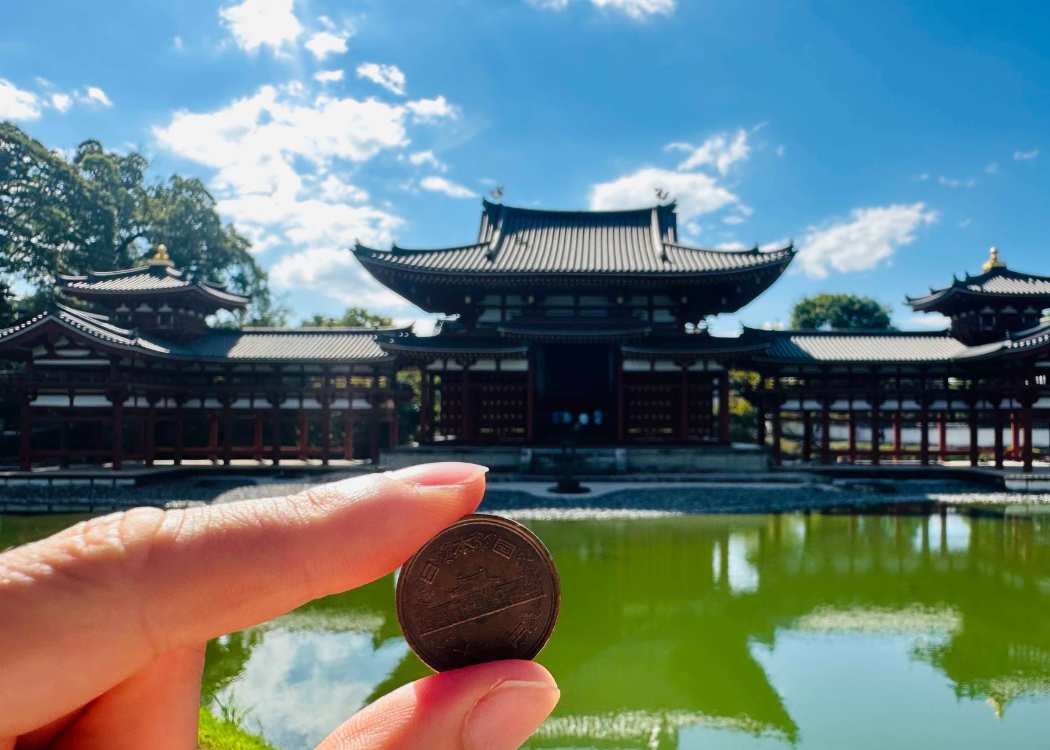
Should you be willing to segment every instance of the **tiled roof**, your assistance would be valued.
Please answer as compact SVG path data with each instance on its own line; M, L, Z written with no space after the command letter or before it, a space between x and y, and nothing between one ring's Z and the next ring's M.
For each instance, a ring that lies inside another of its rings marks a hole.
M63 305L56 305L52 309L11 327L0 330L0 343L13 339L51 321L116 347L183 360L315 362L324 361L382 361L390 358L375 342L377 334L403 334L407 329L333 328L272 329L268 328L213 329L186 343L174 343L140 337L133 331L113 325L103 316L76 310Z
M227 291L223 286L209 282L194 282L184 278L182 272L170 267L142 266L133 268L107 272L95 272L82 276L60 275L59 280L60 287L70 295L87 297L150 294L197 293L220 307L245 307L250 298Z
M610 211L554 211L519 208L485 202L477 242L461 246L425 250L394 247L389 252L356 245L355 253L365 265L384 265L420 271L462 274L713 274L746 271L763 267L785 267L795 253L791 246L770 252L748 251L723 251L690 247L678 242L673 204L634 210Z
M745 337L765 337L770 344L760 358L784 362L899 363L948 361L965 354L970 347L945 332L929 333L901 332L850 332L756 331L745 331Z
M954 279L952 284L941 289L931 289L929 294L916 297L908 297L907 301L915 310L935 310L941 308L946 301L957 296L968 297L972 296L985 297L1013 297L1030 298L1050 304L1050 277L1022 273L1003 267L996 267L976 276L967 276L962 279Z
M201 358L214 358L240 361L351 360L383 360L389 358L376 342L376 335L400 332L405 329L343 328L307 328L295 329L245 328L238 330L212 330L187 344L186 355Z

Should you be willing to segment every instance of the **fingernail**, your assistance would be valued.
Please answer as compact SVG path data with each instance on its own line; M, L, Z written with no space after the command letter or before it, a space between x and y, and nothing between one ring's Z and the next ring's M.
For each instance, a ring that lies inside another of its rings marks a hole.
M396 479L410 482L420 487L445 487L470 484L488 471L487 467L477 464L461 462L439 462L413 466L391 472L390 476Z
M499 683L481 698L466 717L463 732L463 742L465 750L513 750L521 746L551 712L559 700L560 692L555 686L547 682L508 680Z

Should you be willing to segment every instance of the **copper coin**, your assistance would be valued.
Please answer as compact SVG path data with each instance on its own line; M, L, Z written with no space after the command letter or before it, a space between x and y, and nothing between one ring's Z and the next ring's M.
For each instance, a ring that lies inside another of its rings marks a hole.
M551 636L558 615L560 600L559 580L552 557L540 539L522 525L498 516L478 514L466 516L434 537L402 566L396 589L397 613L406 641L423 662L438 672L497 659L533 659Z

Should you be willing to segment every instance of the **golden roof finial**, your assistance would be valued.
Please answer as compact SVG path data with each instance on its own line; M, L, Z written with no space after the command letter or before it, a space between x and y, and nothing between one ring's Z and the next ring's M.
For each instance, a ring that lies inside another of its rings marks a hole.
M993 246L990 249L988 258L982 266L983 272L988 272L995 268L1005 268L1006 264L1000 259L998 249L997 247Z
M154 266L171 266L173 265L166 247L162 242L155 247L153 256L149 259L149 265Z

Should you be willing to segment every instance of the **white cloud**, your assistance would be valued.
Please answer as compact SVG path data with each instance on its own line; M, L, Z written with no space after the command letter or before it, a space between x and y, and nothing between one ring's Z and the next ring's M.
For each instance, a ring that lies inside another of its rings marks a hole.
M643 20L654 15L670 15L675 11L676 0L591 0L592 4L597 7L615 10L623 13L634 20Z
M356 203L363 203L369 199L369 194L364 190L350 183L344 181L334 174L328 174L319 184L321 196L330 201L350 201Z
M59 112L64 113L71 107L73 102L72 97L67 94L61 93L55 93L50 96L50 105Z
M405 105L412 113L416 122L428 122L443 118L456 118L456 109L448 103L443 94L437 97L429 99L420 99L407 102Z
M428 166L439 171L443 172L447 171L447 166L434 155L433 151L429 150L414 152L407 157L409 162L415 166Z
M747 131L740 129L731 136L725 133L715 135L707 139L700 146L695 147L690 144L679 142L668 144L664 149L690 151L689 156L677 166L680 171L688 171L703 166L714 166L720 174L725 175L733 164L747 159L750 154Z
M29 91L20 89L8 80L0 78L0 120L4 119L29 121L38 119L41 114L42 105L36 94Z
M939 313L924 313L909 317L906 322L908 326L915 326L933 329L947 329L950 325L950 319Z
M183 38L179 35L175 35L173 39L173 48L177 51L183 51L185 47Z
M464 186L439 176L429 176L422 179L419 184L422 189L432 192L441 193L453 198L471 198L476 197L476 193Z
M310 248L284 256L270 269L269 276L276 289L313 289L348 306L359 306L388 312L399 311L403 314L417 310L408 302L373 279L361 266L349 250L347 245L339 246Z
M347 50L347 40L350 35L347 31L340 32L320 31L311 35L305 44L306 48L320 61L333 54L344 54Z
M568 6L569 0L525 0L528 4L541 9L558 11L563 10Z
M344 76L344 70L329 70L327 71L320 71L314 74L314 79L319 82L323 83L336 82L343 80Z
M592 185L589 202L592 210L607 210L648 206L658 202L658 191L677 201L679 215L684 223L700 215L711 213L725 207L739 203L737 196L719 184L714 177L706 174L675 171L652 167L644 167L634 172L606 182Z
M221 8L219 14L222 20L226 23L239 46L246 51L252 52L263 46L269 46L275 53L296 41L303 31L302 26L293 11L294 0L245 0L238 4Z
M1014 152L1013 156L1014 160L1023 161L1032 160L1038 157L1040 153L1039 149L1032 149L1026 151L1018 150Z
M887 206L855 209L850 214L849 219L817 227L810 227L799 248L798 262L805 273L814 278L826 278L832 269L841 273L871 269L892 256L898 247L912 243L919 227L936 222L937 213L927 209L923 202L911 204L895 204Z
M372 63L363 63L356 68L357 77L369 80L397 95L401 96L405 94L406 79L405 75L396 65Z
M107 95L101 88L94 86L88 86L83 97L85 102L97 104L104 107L113 107L112 102Z
M969 178L963 179L951 178L944 176L940 176L936 179L940 185L953 189L965 188L966 189L973 188L977 183L976 178Z
M930 173L922 173L915 176L914 179L915 181L922 182L928 181L930 178Z

